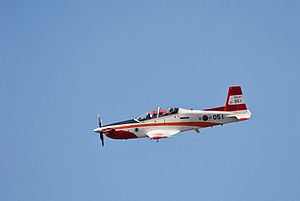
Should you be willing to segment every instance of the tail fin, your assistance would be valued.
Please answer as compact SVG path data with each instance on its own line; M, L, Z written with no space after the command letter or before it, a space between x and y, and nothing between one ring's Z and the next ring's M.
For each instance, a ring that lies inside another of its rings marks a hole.
M224 111L234 111L243 110L247 110L247 108L245 103L243 99L243 96L242 91L240 86L232 86L228 88L228 93L225 105Z

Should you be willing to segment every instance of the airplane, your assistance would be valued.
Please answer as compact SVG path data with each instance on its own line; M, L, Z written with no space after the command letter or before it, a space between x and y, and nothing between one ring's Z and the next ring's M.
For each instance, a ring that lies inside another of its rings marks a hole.
M168 138L185 131L195 130L199 134L201 128L211 127L236 122L247 120L251 118L251 112L247 107L243 97L242 91L240 86L229 86L226 101L224 106L200 110L186 109L174 107L165 109L159 107L136 118L124 121L117 122L102 126L102 120L98 114L98 121L99 127L93 130L95 133L99 134L99 136L102 146L104 146L104 135L113 139L126 139L124 140L135 138L148 138L157 140L164 138Z

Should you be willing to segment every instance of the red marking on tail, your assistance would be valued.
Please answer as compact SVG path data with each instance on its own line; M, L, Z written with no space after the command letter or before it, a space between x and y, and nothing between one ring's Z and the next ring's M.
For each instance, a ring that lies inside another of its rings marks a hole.
M242 91L240 86L232 86L228 88L228 93L225 105L224 111L230 111L245 110L247 109L246 105L243 99L243 96Z
M206 111L224 111L225 107L226 106L223 106L214 108L204 109Z

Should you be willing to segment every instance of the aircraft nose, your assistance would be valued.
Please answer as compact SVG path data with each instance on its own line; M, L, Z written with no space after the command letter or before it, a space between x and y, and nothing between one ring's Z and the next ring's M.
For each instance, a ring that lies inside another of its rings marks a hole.
M92 131L96 133L97 133L101 131L101 128L97 128Z

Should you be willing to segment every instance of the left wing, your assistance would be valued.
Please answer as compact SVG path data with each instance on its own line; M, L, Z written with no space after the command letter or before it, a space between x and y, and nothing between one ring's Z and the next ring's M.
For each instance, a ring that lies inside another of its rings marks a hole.
M149 131L147 134L147 136L151 139L156 139L167 138L171 137L176 134L182 131L178 130L155 130L153 131Z

